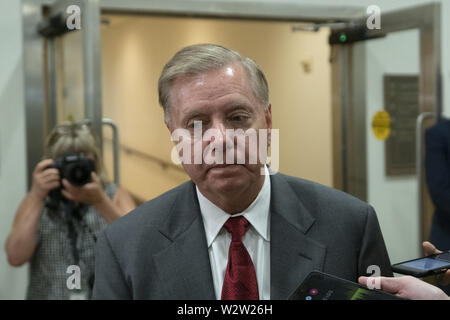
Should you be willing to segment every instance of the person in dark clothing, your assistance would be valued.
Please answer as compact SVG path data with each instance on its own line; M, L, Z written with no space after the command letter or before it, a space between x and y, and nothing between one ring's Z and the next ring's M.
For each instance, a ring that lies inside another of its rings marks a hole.
M433 217L429 241L439 248L443 251L450 249L450 120L441 120L435 125L427 130L425 134L426 153L425 155L426 179L430 196L435 206L435 211ZM450 294L450 286L440 287L448 294Z

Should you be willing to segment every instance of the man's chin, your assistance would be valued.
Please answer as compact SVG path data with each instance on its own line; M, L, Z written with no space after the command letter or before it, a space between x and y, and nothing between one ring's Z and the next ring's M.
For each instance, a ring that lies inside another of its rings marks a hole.
M241 189L246 188L250 179L248 171L244 166L240 165L226 165L228 166L210 168L207 172L206 176L206 180L210 186L218 192L226 194L232 192L239 193Z
M223 196L233 196L233 195L242 193L242 192L249 186L242 183L238 183L235 181L229 181L231 182L225 181L221 181L223 182L215 183L214 185L211 189L213 190L213 193L222 195Z

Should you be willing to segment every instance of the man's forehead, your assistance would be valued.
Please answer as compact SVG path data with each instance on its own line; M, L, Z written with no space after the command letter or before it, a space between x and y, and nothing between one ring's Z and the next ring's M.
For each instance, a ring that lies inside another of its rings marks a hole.
M202 85L206 80L215 79L223 80L223 81L236 79L241 80L248 80L247 74L245 72L244 67L240 63L234 62L218 68L195 74L189 73L182 75L178 76L174 82L174 84L182 85L188 83L192 83Z
M251 86L245 73L237 67L231 66L226 66L219 69L196 75L184 75L177 78L174 82L171 89L172 102L177 104L182 103L188 99L194 99L198 98L209 99L213 99L226 93L237 92L251 91Z

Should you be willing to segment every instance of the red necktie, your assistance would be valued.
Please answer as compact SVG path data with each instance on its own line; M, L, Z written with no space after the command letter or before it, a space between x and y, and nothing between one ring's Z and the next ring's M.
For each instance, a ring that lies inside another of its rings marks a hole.
M259 300L257 280L255 269L250 256L243 243L242 239L250 223L242 216L239 217L229 218L223 226L232 234L232 241L229 249L228 262L223 285L221 300Z

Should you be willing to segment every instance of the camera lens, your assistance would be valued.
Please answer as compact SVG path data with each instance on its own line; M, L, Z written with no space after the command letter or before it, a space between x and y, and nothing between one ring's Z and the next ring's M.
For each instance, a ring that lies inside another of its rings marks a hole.
M67 166L66 173L65 175L67 179L72 184L77 186L81 186L89 182L90 182L90 176L91 172L90 168L83 163L75 163Z

